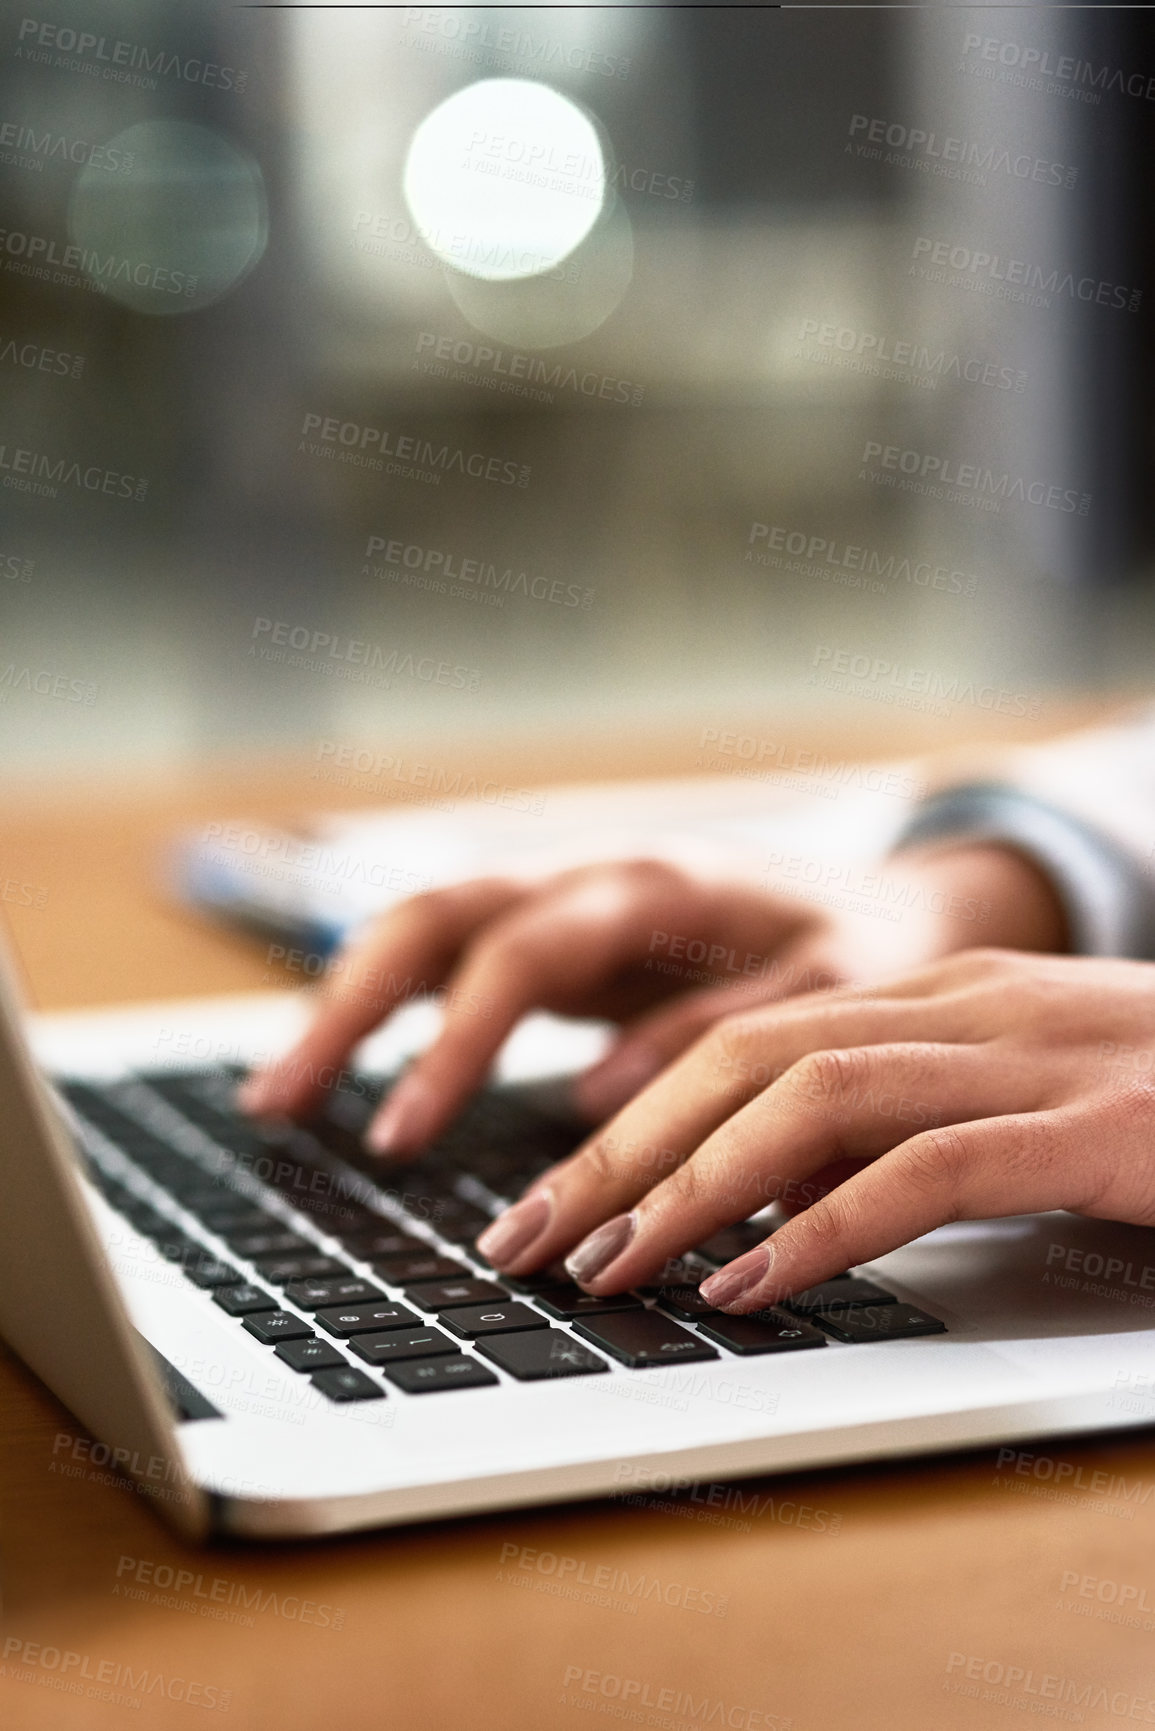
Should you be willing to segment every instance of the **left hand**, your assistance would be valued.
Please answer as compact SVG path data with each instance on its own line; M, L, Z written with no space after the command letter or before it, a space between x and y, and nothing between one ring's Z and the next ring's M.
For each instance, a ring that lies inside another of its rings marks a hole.
M571 1157L544 1175L480 1240L482 1248L500 1270L521 1276L568 1252L571 1275L590 1293L611 1295L650 1279L672 1258L775 1200L804 1205L773 1237L709 1277L701 1289L710 1302L735 1314L750 1312L884 1254L950 1221L1063 1209L1098 1218L1155 1225L1155 964L971 950L873 988L812 995L724 1018Z

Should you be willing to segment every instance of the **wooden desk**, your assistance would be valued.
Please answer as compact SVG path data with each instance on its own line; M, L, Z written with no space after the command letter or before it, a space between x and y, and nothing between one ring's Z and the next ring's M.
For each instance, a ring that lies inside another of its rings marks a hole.
M602 1720L703 1731L726 1726L762 1731L788 1717L799 1731L974 1731L1021 1723L1028 1707L1093 1726L1155 1720L1155 1459L1152 1433L1032 1448L1041 1473L1065 1463L1062 1500L1046 1500L1053 1483L998 1460L997 1451L699 1488L695 1498L652 1497L646 1506L601 1502L268 1550L219 1543L200 1553L171 1538L146 1502L90 1465L75 1422L18 1362L0 1356L3 1633L0 1722L14 1731L210 1726L220 1718L251 1731L575 1731ZM257 953L166 907L155 889L156 850L176 822L245 808L269 814L307 803L309 783L287 774L247 785L191 784L63 809L9 800L0 827L0 874L46 891L44 907L10 906L35 1000L45 1006L258 986L265 967ZM88 1670L79 1687L144 1695L140 1707L52 1687ZM1031 1674L1010 1690L1023 1706L981 1698L996 1689L1000 1665ZM1137 1627L1110 1620L1123 1587ZM989 1666L989 1682L967 1680L968 1661ZM1094 1473L1111 1474L1110 1498L1095 1494ZM1104 1584L1089 1598L1070 1585L1087 1577ZM62 1679L57 1652L83 1656Z

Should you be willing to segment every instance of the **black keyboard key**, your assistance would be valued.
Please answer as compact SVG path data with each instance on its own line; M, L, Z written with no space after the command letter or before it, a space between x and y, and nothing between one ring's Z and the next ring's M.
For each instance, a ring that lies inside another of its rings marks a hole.
M362 1260L369 1261L393 1255L420 1255L430 1253L427 1244L399 1228L392 1228L385 1220L376 1225L367 1227L360 1225L350 1230L335 1230L334 1234L351 1253Z
M889 1304L853 1308L843 1307L818 1313L813 1319L818 1326L838 1340L850 1344L865 1344L873 1341L905 1339L948 1332L942 1322L913 1306L892 1300Z
M703 1297L695 1286L671 1286L657 1289L655 1294L662 1307L683 1320L695 1322L699 1319L723 1315Z
M264 1344L274 1345L283 1340L297 1340L309 1338L312 1332L307 1323L292 1313L276 1310L270 1313L253 1314L246 1316L243 1325L246 1330Z
M239 1285L231 1285L215 1290L212 1300L230 1316L245 1316L260 1312L275 1312L278 1308L277 1302L272 1296L252 1284L244 1283Z
M271 1230L267 1226L257 1231L246 1229L221 1233L235 1254L253 1260L275 1256L285 1256L315 1253L316 1246L299 1234L278 1225Z
M285 1286L296 1280L339 1276L352 1273L346 1265L334 1258L319 1254L284 1257L280 1256L252 1259L263 1277L275 1284Z
M665 1289L687 1286L696 1287L714 1271L714 1265L698 1258L691 1252L682 1257L670 1258L664 1267L651 1281L639 1283L637 1290L648 1296L655 1296Z
M810 1315L833 1307L841 1308L895 1303L894 1298L870 1281L851 1276L842 1276L802 1291L782 1301L783 1306L800 1315Z
M326 1307L343 1306L378 1300L388 1302L387 1295L383 1290L364 1278L351 1274L343 1277L294 1281L287 1286L286 1295L289 1301L306 1310L316 1311Z
M550 1327L539 1331L535 1330L505 1335L488 1335L477 1340L478 1351L518 1380L533 1381L605 1372L609 1369L605 1360L588 1349L563 1330Z
M286 1341L276 1347L275 1356L298 1372L310 1372L342 1367L346 1362L343 1357L329 1342L310 1337Z
M311 1377L311 1385L328 1399L335 1402L344 1402L385 1398L385 1391L362 1372L350 1366L319 1371Z
M570 1284L570 1277L562 1261L556 1261L536 1273L516 1278L503 1273L499 1276L503 1282L513 1289L529 1295L533 1295L552 1286Z
M604 1314L628 1311L642 1308L640 1300L630 1292L608 1297L597 1297L587 1293L572 1283L545 1288L534 1295L543 1308L553 1317L566 1321L589 1314Z
M606 1350L630 1368L650 1368L658 1365L717 1358L716 1349L692 1335L675 1322L653 1310L642 1310L579 1320L573 1325L580 1335Z
M418 1394L443 1391L459 1388L499 1385L499 1379L489 1370L471 1357L461 1354L426 1360L411 1360L385 1365L385 1375L393 1383L407 1393Z
M383 1297L376 1302L322 1309L317 1312L315 1319L320 1328L339 1339L346 1339L358 1334L373 1333L384 1330L419 1326L421 1319L405 1305Z
M455 1197L449 1197L438 1200L429 1218L429 1222L440 1236L455 1244L468 1245L492 1223L492 1215L474 1204Z
M405 1288L405 1297L425 1311L438 1312L473 1304L501 1303L510 1295L495 1283L481 1279L467 1278L463 1279L409 1284Z
M349 1341L350 1350L371 1365L382 1365L398 1360L424 1358L458 1351L456 1343L437 1329L428 1327L406 1331L400 1330L376 1334L355 1336Z
M240 1273L229 1265L212 1257L206 1252L200 1257L189 1262L185 1268L186 1277L200 1288L211 1290L217 1288L244 1284L243 1277Z
M721 1229L703 1243L695 1247L695 1253L717 1267L733 1260L767 1240L773 1229L769 1222L746 1221Z
M390 1284L407 1285L412 1282L429 1281L470 1276L471 1271L460 1263L427 1249L421 1254L406 1254L372 1259L374 1271Z
M826 1346L825 1336L816 1328L799 1318L767 1312L758 1315L732 1316L719 1313L699 1319L700 1332L711 1340L740 1355L753 1355L800 1350Z
M487 1334L504 1333L548 1327L546 1319L526 1305L507 1299L504 1303L483 1304L446 1311L441 1317L443 1325L462 1338L477 1339Z

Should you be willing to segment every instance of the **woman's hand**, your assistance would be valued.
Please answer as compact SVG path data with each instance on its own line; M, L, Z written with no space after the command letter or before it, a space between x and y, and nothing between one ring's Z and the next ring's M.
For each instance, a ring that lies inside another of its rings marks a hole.
M1022 857L995 846L966 846L888 861L886 873L901 891L901 920L874 917L894 910L882 899L865 913L836 914L808 900L805 880L797 897L657 861L632 861L574 869L533 885L505 877L472 881L415 897L391 910L329 967L313 1024L291 1052L245 1085L240 1104L256 1114L301 1114L313 1107L358 1041L406 1000L435 993L445 1009L441 1033L390 1092L368 1135L369 1145L380 1153L412 1154L447 1126L485 1076L504 1039L524 1014L534 1008L616 1020L624 1030L606 1057L577 1080L576 1105L594 1122L618 1109L720 1017L741 1008L855 981L863 983L978 941L1051 948L1062 943L1062 919L1045 881Z
M951 1221L1059 1209L1136 1224L1155 1223L1155 964L975 951L947 959L864 994L851 988L747 1012L721 1021L577 1153L545 1175L481 1237L481 1249L500 1270L523 1275L567 1252L569 1272L590 1292L607 1296L652 1278L672 1258L777 1199L810 1202L766 1241L709 1277L700 1289L709 1302L741 1315L871 1260Z
M391 1091L366 1140L378 1153L413 1154L436 1136L483 1081L503 1041L525 1013L536 1008L619 1021L627 1030L609 1055L580 1080L577 1102L593 1120L609 1115L734 1004L757 1002L842 981L842 975L790 963L784 958L822 923L808 904L768 894L756 884L714 879L658 861L638 860L579 868L530 884L511 878L480 879L417 896L388 911L327 973L312 1026L292 1051L245 1086L240 1104L257 1113L305 1113L324 1092L317 1078L339 1071L355 1044L402 1003L433 993L444 1009L441 1031Z

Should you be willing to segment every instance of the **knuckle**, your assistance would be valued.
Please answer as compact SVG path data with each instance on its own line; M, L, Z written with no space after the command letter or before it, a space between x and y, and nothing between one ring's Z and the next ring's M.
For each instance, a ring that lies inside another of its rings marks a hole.
M968 1141L955 1127L941 1127L923 1133L908 1143L904 1151L903 1166L907 1181L920 1190L956 1190L964 1180L971 1163L971 1155Z
M385 912L373 926L372 935L377 942L391 941L400 936L435 934L440 932L448 918L453 916L461 904L460 886L449 886L419 891Z
M571 874L563 874L560 881L575 889L612 887L632 899L635 895L648 896L663 890L683 887L687 880L684 872L672 864L659 858L645 855L622 860L595 864L578 868Z
M642 855L623 862L618 869L627 881L646 884L661 883L682 885L686 880L684 872L669 862L655 856Z
M971 953L976 971L988 973L1012 969L1022 964L1023 957L1016 952L991 946L977 948Z
M412 920L428 919L455 900L452 888L442 887L418 891L383 916L382 923L386 923L391 919L402 913Z
M1135 1146L1149 1147L1155 1124L1155 1081L1140 1078L1131 1080L1121 1087L1088 1100L1073 1102L1073 1114L1080 1127L1080 1138L1095 1148L1095 1158L1084 1163L1088 1175L1097 1173L1096 1186L1100 1189L1113 1185L1125 1165L1131 1165L1131 1151Z
M803 1099L826 1104L838 1104L856 1096L863 1086L872 1067L873 1055L867 1048L851 1049L825 1049L810 1053L795 1063L787 1073L787 1079Z
M453 883L433 890L417 890L416 894L406 898L391 911L396 916L402 916L419 925L444 916L466 902L465 889L474 887Z
M1148 1127L1155 1123L1155 1081L1143 1078L1139 1078L1130 1081L1115 1097L1115 1109L1125 1122L1136 1127Z
M1155 1173L1145 1155L1155 1129L1155 1083L1137 1080L1109 1096L1079 1102L1066 1114L1075 1145L1095 1149L1094 1157L1077 1164L1083 1187L1067 1205L1090 1212L1128 1221L1150 1220L1155 1209ZM1124 1212L1117 1211L1120 1196L1128 1198ZM1142 1151L1142 1158L1135 1160L1136 1150Z
M652 915L656 922L676 916L685 905L686 874L660 860L644 858L594 864L565 872L548 881L534 905L539 917L552 919L561 908L598 929L633 929L640 915Z
M725 1091L736 1089L745 1097L753 1097L771 1078L771 1070L759 1059L765 1045L764 1012L746 1010L715 1019L701 1034L691 1048L690 1060L703 1085Z
M993 976L1019 973L1025 958L1016 952L990 947L979 947L956 952L942 959L937 965L943 974L954 979L985 981Z
M806 1257L825 1260L842 1246L853 1233L858 1213L854 1199L840 1192L835 1193L814 1203L793 1219L790 1225L791 1238Z
M765 1012L743 1010L721 1018L712 1028L706 1038L715 1044L719 1051L729 1056L745 1056L760 1045L765 1037Z
M580 1172L583 1182L598 1186L613 1184L619 1180L628 1156L624 1156L622 1142L611 1134L602 1134L584 1150L574 1168Z
M498 898L521 892L525 888L512 877L498 874L467 879L461 883L440 886L418 892L399 905L399 911L411 910L422 919L444 918L447 914L466 915L479 908L491 898Z
M704 1202L717 1200L719 1172L712 1162L695 1157L687 1161L667 1180L662 1189L668 1193L666 1200L678 1210L697 1210Z

